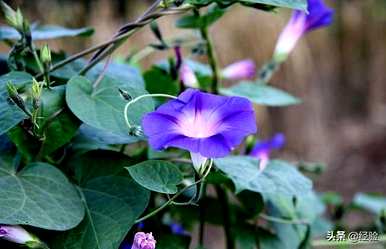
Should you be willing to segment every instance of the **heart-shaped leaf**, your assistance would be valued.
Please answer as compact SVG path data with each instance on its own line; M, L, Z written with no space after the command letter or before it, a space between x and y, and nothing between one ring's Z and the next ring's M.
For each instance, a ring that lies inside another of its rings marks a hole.
M129 172L133 179L142 186L148 189L153 191L162 193L173 194L177 192L177 185L183 180L183 176L177 166L169 162L157 160L149 160L126 168Z
M129 133L129 129L125 122L124 113L124 109L127 102L120 94L119 89L125 90L133 98L147 93L146 91L141 89L129 87L121 82L108 78L101 81L98 86L94 86L87 78L79 76L75 76L67 83L66 98L67 103L73 113L81 120L85 123L96 128L119 134L126 135ZM152 100L148 98L137 102L128 108L128 117L131 125L139 125L144 114L153 110L154 108ZM132 143L138 140L136 137L132 137Z
M31 163L19 172L15 172L12 165L4 164L0 164L0 198L1 202L0 215L0 224L16 224L29 225L42 228L61 231L70 229L78 225L84 217L84 208L76 190L63 174L57 168L45 163Z
M259 167L259 161L253 157L245 156L228 156L230 157L220 158L215 160L215 164L218 168L229 176L235 184L236 191L239 192L245 189L263 194L274 194L291 196L306 195L312 190L312 182L304 176L294 167L287 162L276 160L270 161L268 165L264 171L260 172Z
M107 176L95 178L79 189L86 209L86 217L78 227L61 235L54 243L52 248L63 249L75 248L90 249L117 249L136 219L143 212L147 205L150 197L150 192L141 187L128 177Z

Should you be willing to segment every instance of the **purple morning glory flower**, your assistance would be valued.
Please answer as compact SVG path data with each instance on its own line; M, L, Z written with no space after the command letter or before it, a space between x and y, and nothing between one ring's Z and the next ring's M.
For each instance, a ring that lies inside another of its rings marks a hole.
M231 64L226 67L222 70L222 76L227 79L233 80L252 79L256 76L256 67L254 61L249 59L245 59L247 60L242 60Z
M255 145L250 154L250 155L259 159L260 163L259 167L261 171L264 170L267 165L269 160L269 156L270 152L274 149L279 149L283 147L285 143L285 137L283 134L279 133L270 139L259 142Z
M183 84L187 87L193 88L197 88L199 87L198 80L194 72L186 63L182 63L182 64L179 71L179 77Z
M193 89L188 89L178 96L178 98L170 101L162 105L155 111L147 114L142 121L144 132L148 137L150 145L153 149L160 150L170 147L175 147L188 150L191 154L193 163L197 171L207 158L217 158L227 156L235 147L239 145L246 136L256 132L256 121L252 103L248 99L239 97L228 97L210 94Z
M290 20L282 32L278 40L276 47L274 56L277 60L281 61L285 60L288 54L292 51L296 44L299 39L305 34L315 29L330 25L333 20L333 10L325 6L322 0L308 0L308 14L304 12L299 10L295 10Z
M137 232L134 237L133 246L132 244L132 249L155 249L156 247L156 241L153 236L152 233Z
M18 244L22 244L24 245L27 243L35 242L40 244L40 241L35 237L30 234L24 229L20 226L16 226L0 225L0 239L4 239Z

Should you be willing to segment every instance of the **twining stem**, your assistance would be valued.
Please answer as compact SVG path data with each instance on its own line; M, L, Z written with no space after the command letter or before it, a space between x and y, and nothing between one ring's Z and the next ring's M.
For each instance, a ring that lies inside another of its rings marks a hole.
M166 98L177 99L177 97L172 95L164 94L147 94L136 97L127 103L124 109L124 115L125 121L129 129L133 128L129 121L128 114L127 116L128 109L131 105L142 99L150 97L162 97Z
M205 42L206 40L206 50L208 58L208 62L211 68L212 72L212 77L211 92L218 95L220 76L220 74L218 66L216 54L214 48L213 43L209 35L208 28L208 26L201 26L200 28L200 32L202 37ZM196 16L200 16L199 10L195 9L194 8L194 13Z
M226 242L226 248L229 249L235 249L235 240L231 230L232 225L230 220L230 216L229 203L227 193L221 186L215 186L215 188L217 195L219 201L221 205L223 219L224 221L223 226L225 234Z
M351 246L369 244L378 244L376 243L386 244L386 235L382 235L384 236L380 236L378 240L370 241L354 241L350 240L338 241L318 240L316 240L312 242L312 246L317 247L326 247L330 248L333 246Z
M285 219L277 217L270 216L265 214L260 214L259 217L267 221L279 223L285 224L300 225L309 225L309 222L306 220L295 220Z
M136 220L135 223L139 223L155 215L171 204L173 204L174 200L184 193L185 191L194 186L202 182L204 182L208 174L209 174L213 164L213 160L211 160L211 161L206 172L203 176L203 177L198 180L192 184L184 187L185 188L183 188L173 196L167 200L164 204L152 211L148 214Z

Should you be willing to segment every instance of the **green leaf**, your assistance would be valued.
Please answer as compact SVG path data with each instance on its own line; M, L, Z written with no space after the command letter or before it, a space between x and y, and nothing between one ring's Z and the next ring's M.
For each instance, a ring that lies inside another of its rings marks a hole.
M293 105L301 103L301 100L279 89L263 84L256 84L252 82L243 82L239 84L228 88L221 88L219 93L229 96L236 96L248 98L251 101L256 104L270 106L284 106Z
M325 212L325 206L314 192L310 192L309 194L293 198L289 196L268 195L266 196L267 202L267 212L272 216L288 220L294 220L307 222L307 224L282 224L271 221L271 225L276 232L276 234L285 246L282 247L287 249L298 248L305 248L309 241L309 237L311 234L312 224Z
M307 9L307 0L242 0L239 2L253 3L257 3L270 5L280 7L284 7L293 9L297 9L306 11Z
M153 191L162 193L173 194L177 192L177 185L184 179L178 167L171 163L165 161L155 160L150 160L126 168L129 172L133 179L142 186L148 189Z
M112 176L117 175L121 173L128 174L124 169L128 164L133 164L133 160L126 156L121 153L112 151L102 150L96 150L94 151L90 151L75 158L71 160L70 165L74 170L75 174L75 178L81 186L86 183L92 179L103 176Z
M86 185L79 189L86 209L86 216L78 227L59 236L52 247L58 249L117 249L135 221L147 206L150 196L150 192L137 185L133 180L127 177L109 176L104 177L99 177L89 181Z
M9 169L13 169L19 163L20 159L20 157L16 155L15 157L15 151L14 153L15 148L14 144L10 141L6 135L0 135L0 166Z
M8 165L0 164L0 198L1 202L0 217L0 224L16 224L29 225L51 230L59 230L61 231L71 229L80 223L84 216L84 208L77 192L73 186L59 170L49 164L43 163L31 163L18 173L13 168Z
M101 81L95 89L94 89L91 81L84 77L80 76L75 76L67 83L66 98L67 104L73 113L81 120L85 123L98 129L104 130L118 134L127 135L129 131L124 118L124 109L127 102L122 97L119 92L120 89L127 91L133 99L134 98L140 95L146 94L146 91L141 89L129 87L127 81L125 84L110 78L106 78ZM128 116L131 125L140 125L141 119L144 114L153 110L154 108L152 99L147 98L137 102L128 108ZM132 137L132 143L139 139L135 137Z
M83 135L101 144L126 144L131 142L133 138L128 135L121 134L117 134L105 130L101 130L85 124L82 124L79 129L79 132Z
M72 29L59 26L51 25L47 25L37 26L32 25L31 30L33 40L44 40L60 38L64 37L85 36L89 36L93 34L94 30L91 28L86 28ZM0 26L0 40L19 40L21 37L19 33L13 28L8 26Z
M177 95L178 93L179 86L178 85L178 81L173 79L170 74L160 68L156 66L153 66L150 70L146 71L143 75L146 83L146 90L150 92L151 93L163 93L173 95Z
M18 88L22 88L28 84L32 82L32 76L26 73L22 72L11 72L0 77L0 118L1 116L0 123L0 135L6 132L28 116L8 98L8 93L6 87L7 83L10 82Z
M86 75L87 78L92 81L95 81L100 75L103 71L105 74L104 78L108 81L114 81L123 88L128 87L138 89L145 89L145 84L140 72L137 68L126 64L111 62L108 67L105 71L105 63L99 63L89 71Z
M9 130L7 134L9 138L16 146L20 154L25 157L25 158L27 162L31 162L36 156L39 152L40 146L40 142L28 132L25 130L19 125L18 125Z
M88 134L84 133L82 129L83 125L82 124L78 134L72 139L71 143L71 147L70 147L73 154L71 155L76 156L78 156L83 154L89 151L98 150L103 150L120 151L121 148L102 142L99 140ZM130 141L132 141L131 139L130 137ZM96 128L91 128L94 129Z
M386 198L382 196L373 195L364 193L359 193L355 195L353 202L356 206L378 215L379 214L384 210L386 210Z
M304 176L294 167L287 162L276 160L270 161L267 167L264 171L260 172L258 165L259 165L259 161L254 158L246 156L228 156L228 157L216 159L215 164L218 168L229 176L235 184L236 192L240 192L246 189L252 191L262 193L264 197L267 194L274 194L292 196L299 196L307 194L312 190L312 182Z
M65 86L59 86L49 89L44 89L41 98L41 107L40 120L43 122L39 122L39 131L44 139L41 146L40 152L40 156L48 155L70 141L75 135L79 127L80 123L79 121L68 109L65 102Z

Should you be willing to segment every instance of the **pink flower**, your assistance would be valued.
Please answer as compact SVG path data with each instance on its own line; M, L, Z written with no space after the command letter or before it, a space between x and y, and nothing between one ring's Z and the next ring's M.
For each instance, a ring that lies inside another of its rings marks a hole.
M153 236L152 233L137 232L134 237L134 239L132 249L155 249L156 247L156 241Z
M288 55L294 48L299 39L305 34L313 30L330 25L333 20L333 10L325 6L322 0L308 0L308 14L304 12L299 10L295 10L290 20L280 35L275 50L274 57L279 61L284 61Z
M183 63L180 68L179 75L180 79L186 87L191 88L199 88L198 80L193 70L185 63Z
M256 68L255 64L253 60L247 59L246 60L242 60L231 64L226 67L222 70L222 76L227 79L233 80L252 79L256 76Z

